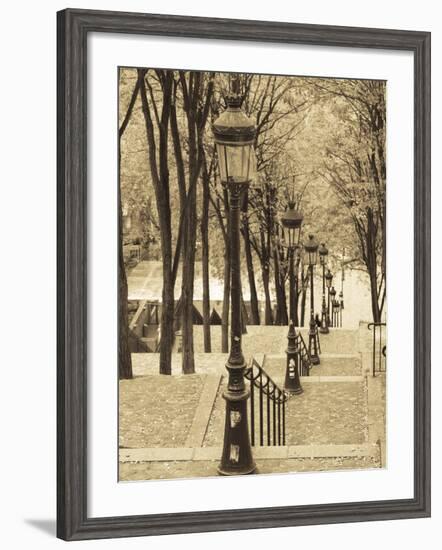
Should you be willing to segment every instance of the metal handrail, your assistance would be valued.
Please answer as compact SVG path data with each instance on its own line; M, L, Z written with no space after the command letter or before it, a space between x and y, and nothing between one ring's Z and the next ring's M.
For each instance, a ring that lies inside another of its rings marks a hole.
M252 358L249 366L245 372L245 378L250 381L250 409L251 445L255 446L256 416L258 414L259 441L259 445L264 446L264 440L267 446L274 446L285 445L285 406L289 396L286 392L279 387L265 371L255 358ZM255 387L258 391L258 401L259 407L257 412L255 409Z
M313 366L310 353L300 332L297 335L298 341L298 345L300 360L300 376L310 376L310 370Z
M374 327L373 333L372 348L372 374L374 378L377 372L384 372L386 369L386 342L383 346L382 337L382 327L386 326L386 322L372 322L368 324L368 330L371 330L371 327ZM376 346L378 333L379 333L378 346Z

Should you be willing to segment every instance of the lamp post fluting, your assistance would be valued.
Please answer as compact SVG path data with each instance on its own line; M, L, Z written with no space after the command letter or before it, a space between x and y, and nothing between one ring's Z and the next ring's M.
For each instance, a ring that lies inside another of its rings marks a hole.
M229 357L226 364L228 375L227 389L223 394L226 404L223 450L218 472L223 475L250 474L256 469L252 454L247 416L247 401L250 393L246 386L244 374L246 367L241 345L241 285L240 262L240 207L242 194L249 184L255 167L254 143L256 134L256 125L241 109L243 98L239 92L239 81L237 76L232 79L232 93L225 99L227 108L212 125L216 146L221 180L228 190L229 198L231 265L231 344Z
M319 331L324 334L330 333L327 322L327 307L325 295L325 291L326 287L325 282L325 273L326 259L328 255L328 250L323 242L320 244L318 251L320 260L320 264L322 267L322 298L321 319L321 323Z
M331 326L330 309L330 289L332 285L333 275L330 270L331 269L328 269L325 275L325 279L327 291L327 324L329 328Z
M319 246L313 235L309 235L308 241L304 245L304 251L305 261L308 265L310 277L310 312L309 335L309 351L312 363L316 365L320 363L319 354L319 335L314 312L314 268L317 263L318 249Z
M300 360L299 339L295 332L296 309L296 300L297 290L295 282L295 263L297 269L299 259L298 254L301 230L303 218L302 213L295 209L295 203L290 201L286 210L281 216L281 223L284 228L287 238L283 243L287 248L287 252L289 256L289 317L288 346L286 352L287 357L284 390L289 393L298 394L303 392L299 376Z

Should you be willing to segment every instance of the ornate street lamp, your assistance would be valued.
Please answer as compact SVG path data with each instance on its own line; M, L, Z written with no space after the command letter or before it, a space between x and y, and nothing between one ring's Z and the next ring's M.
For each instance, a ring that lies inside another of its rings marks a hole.
M318 249L319 257L322 268L322 298L321 321L320 332L324 334L330 333L327 322L327 308L325 294L325 273L326 259L328 255L328 250L323 242Z
M327 290L327 324L329 328L331 326L330 313L330 289L332 285L333 275L330 270L329 268L325 274L325 278Z
M295 329L295 322L297 307L297 290L295 280L295 260L298 268L299 258L298 252L303 218L302 213L295 209L295 203L290 201L286 210L281 216L281 223L287 235L287 240L281 244L288 248L289 262L289 319L288 346L286 351L287 357L285 382L284 387L285 391L290 393L299 394L304 392L300 383L299 372L300 352L298 339Z
M289 317L295 325L296 309L296 302L297 290L295 287L295 262L299 262L299 257L297 254L300 244L300 239L303 216L301 212L295 209L295 203L290 201L286 210L281 216L281 222L285 232L284 237L288 237L281 243L288 249L289 263L289 288L290 292L289 303Z
M319 354L319 337L318 328L315 320L314 311L314 268L317 263L319 245L313 235L309 235L309 239L304 245L304 262L309 266L310 274L310 313L309 336L309 351L313 365L316 365L320 363Z
M227 389L223 396L226 402L224 441L221 462L218 468L219 473L225 475L245 474L252 473L256 467L252 454L247 417L247 401L250 391L246 388L244 374L246 366L241 347L241 288L240 265L240 206L242 194L249 184L255 169L255 156L254 145L256 134L256 124L241 109L243 98L239 92L239 79L236 75L232 80L232 93L226 97L226 109L213 124L212 128L216 145L221 181L229 189L230 209L231 288L231 345L229 357L226 366L228 373L228 382Z

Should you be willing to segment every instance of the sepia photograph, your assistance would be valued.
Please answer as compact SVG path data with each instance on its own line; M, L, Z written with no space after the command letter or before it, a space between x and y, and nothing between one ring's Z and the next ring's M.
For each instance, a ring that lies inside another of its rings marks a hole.
M387 293L386 284L386 159L387 81L261 74L208 72L166 68L118 67L118 160L119 164L118 283L118 335L119 419L118 478L120 482L184 478L376 469L387 467L386 434Z

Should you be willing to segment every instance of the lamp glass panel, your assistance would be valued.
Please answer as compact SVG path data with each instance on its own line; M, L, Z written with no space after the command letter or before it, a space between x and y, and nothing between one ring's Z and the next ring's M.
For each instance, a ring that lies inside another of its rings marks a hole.
M295 245L294 238L294 228L288 228L288 241L289 247L293 247L294 243Z
M217 150L220 173L222 181L227 181L231 179L238 183L245 183L249 181L253 178L255 171L255 156L253 144L241 145L230 145L217 143Z
M309 251L306 252L308 264L311 266L316 265L317 261L317 252Z

